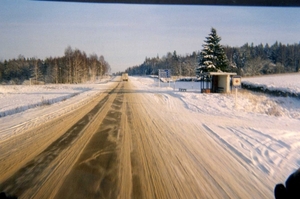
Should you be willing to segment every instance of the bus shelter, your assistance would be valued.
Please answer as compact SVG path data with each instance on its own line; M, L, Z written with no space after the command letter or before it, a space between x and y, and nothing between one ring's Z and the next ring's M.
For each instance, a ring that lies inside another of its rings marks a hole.
M229 93L231 90L231 80L232 76L238 75L236 73L216 72L208 72L206 73L202 73L199 75L201 80L200 83L200 89L202 93Z

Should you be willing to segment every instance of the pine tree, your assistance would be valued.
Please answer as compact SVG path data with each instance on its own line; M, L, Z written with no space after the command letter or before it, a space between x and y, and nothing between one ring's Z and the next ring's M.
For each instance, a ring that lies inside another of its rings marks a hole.
M228 66L228 60L223 48L219 43L221 39L222 38L217 35L216 29L212 28L210 33L208 37L206 37L206 41L203 41L206 43L203 45L203 49L201 52L201 58L199 62L199 65L201 69L201 72L225 72Z

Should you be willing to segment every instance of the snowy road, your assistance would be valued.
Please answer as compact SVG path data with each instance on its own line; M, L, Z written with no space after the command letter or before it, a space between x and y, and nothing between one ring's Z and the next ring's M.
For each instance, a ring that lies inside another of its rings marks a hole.
M239 162L229 154L212 139L198 126L193 118L183 118L185 109L182 102L176 98L158 93L152 93L132 88L129 83L124 83L124 87L117 95L112 105L113 112L109 112L97 132L85 148L64 182L56 197L79 198L190 198L268 198L270 194L263 184L261 179L255 178L240 166ZM161 104L165 104L164 111L156 108ZM170 97L172 103L165 103L165 97ZM169 114L161 114L161 110L166 112Z
M282 168L293 168L298 166L292 164L297 157L299 134L292 129L298 129L298 120L263 116L247 118L247 114L235 110L237 116L228 113L222 105L226 98L219 95L217 99L220 106L215 108L224 108L222 112L214 111L210 114L205 114L205 109L213 110L211 102L203 106L196 105L194 101L199 94L183 94L192 96L188 98L182 97L180 93L161 89L150 90L143 79L133 78L128 82L113 82L106 91L93 96L89 102L77 107L74 111L68 112L58 117L49 115L50 120L41 125L31 125L19 124L23 128L15 126L5 128L0 132L10 132L10 128L21 128L27 132L8 136L0 142L0 191L5 191L23 198L206 198L273 198L272 190L275 183L283 179L286 174L277 175ZM282 124L286 124L291 131L286 131ZM201 95L204 99L209 95ZM213 96L208 99L213 101Z
M19 126L26 130L27 122L31 129L20 134L17 130L16 135L1 142L1 153L0 157L1 170L0 189L21 198L51 198L60 185L62 180L73 164L82 149L98 127L103 118L102 114L106 112L109 101L113 96L111 93L115 90L108 89L107 91L94 96L88 103L78 107L72 111L50 120L41 125L35 127L33 119L27 121L19 125L13 126L12 129L18 129Z

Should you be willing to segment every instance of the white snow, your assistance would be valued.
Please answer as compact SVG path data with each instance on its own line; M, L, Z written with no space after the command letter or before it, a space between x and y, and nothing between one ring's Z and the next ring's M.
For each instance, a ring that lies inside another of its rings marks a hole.
M270 90L278 90L285 91L293 93L300 93L300 86L299 82L300 78L300 73L294 73L290 74L286 74L274 75L262 76L247 78L243 78L243 82L251 85L255 85L260 86L266 88Z
M153 93L157 92L164 96L165 103L158 109L163 110L166 105L176 107L174 99L180 99L189 114L193 116L197 124L228 151L239 160L240 164L255 175L264 175L270 185L284 181L289 174L300 167L300 99L286 97L275 97L239 90L236 101L234 92L229 94L203 94L199 92L199 82L184 82L160 83L160 88L156 78L140 77L129 77L129 81L141 90ZM111 83L105 82L96 84L52 85L28 86L0 86L0 142L16 135L47 121L69 112L84 103L88 103L92 96L104 91ZM255 78L247 78L246 81L271 87L300 92L300 86L297 82L298 75L271 76ZM187 92L178 92L178 88L187 88ZM171 114L169 112L163 113L161 114Z
M13 86L8 85L0 87L0 102L1 100L0 117L1 117L17 113L32 108L39 106L45 105L49 105L72 97L78 94L82 93L91 89L91 88L85 86L79 85L43 85L21 86Z
M32 85L0 85L0 142L11 137L23 132L28 129L32 128L52 119L57 118L66 113L70 112L80 106L89 102L93 96L102 91L106 91L106 89L111 83L109 77L107 77L97 82L84 84L68 84Z
M172 98L167 96L179 98L201 126L215 139L223 145L225 149L241 160L241 164L255 175L263 175L266 180L269 180L270 190L275 183L284 182L288 175L300 167L300 156L299 152L300 148L300 100L295 98L287 97L275 97L243 90L239 90L235 100L235 92L228 94L204 94L200 93L199 82L175 82L170 85L166 83L161 83L159 88L156 79L144 78L132 78L132 82L141 89L156 92L164 93L167 104L172 104ZM283 76L277 76L278 80L273 76L270 81L269 76L257 78L247 78L247 81L255 81L259 79L260 83L267 86L271 80L275 89L279 88L294 91L300 88L297 82L297 76L291 75L285 75ZM177 88L187 88L187 92L179 92Z

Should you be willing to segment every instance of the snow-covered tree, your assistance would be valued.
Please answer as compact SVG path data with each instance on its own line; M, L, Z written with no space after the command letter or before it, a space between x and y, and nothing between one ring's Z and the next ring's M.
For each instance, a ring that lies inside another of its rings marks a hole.
M200 70L202 72L225 72L228 66L228 60L223 48L219 43L221 39L222 38L217 35L216 29L212 28L211 32L204 42L203 49L201 52L201 58L199 62Z

